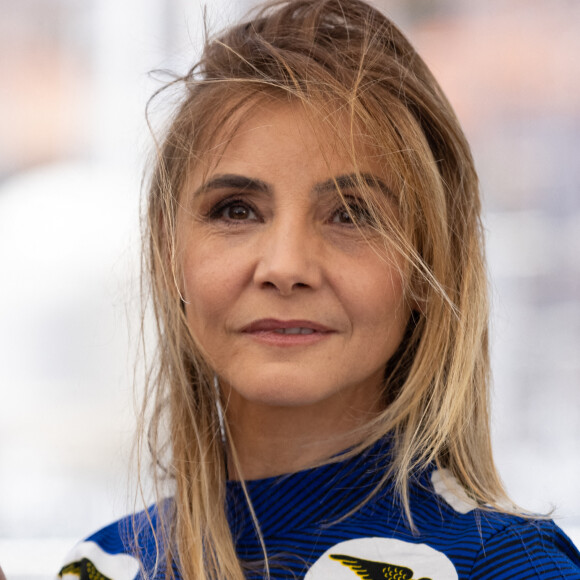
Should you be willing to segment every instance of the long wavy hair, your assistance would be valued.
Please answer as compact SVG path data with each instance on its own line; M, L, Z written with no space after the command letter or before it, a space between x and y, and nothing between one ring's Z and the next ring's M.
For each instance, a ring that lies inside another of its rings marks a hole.
M451 106L427 66L397 27L385 16L362 0L283 0L267 4L251 18L206 41L201 59L188 73L169 82L181 95L167 128L158 139L153 167L149 177L144 263L158 335L157 357L149 369L140 432L148 441L157 482L170 481L174 500L159 512L160 523L156 532L168 577L176 565L186 580L242 580L244 564L238 559L226 517L226 459L236 462L212 369L188 326L179 289L180 266L176 243L176 223L185 179L214 143L215 136L235 133L235 119L267 97L298 105L336 134L346 156L358 167L365 152L356 146L362 135L368 147L388 168L399 209L396 221L375 188L361 186L376 232L390 253L394 247L405 259L405 288L414 310L401 347L388 363L384 381L384 409L361 433L360 442L350 453L357 452L388 434L393 440L392 459L384 478L392 480L411 528L408 494L409 474L431 463L449 470L478 504L496 507L506 498L492 460L489 420L488 298L478 181L468 144ZM338 117L349 120L350 134L338 129ZM167 94L167 86L153 98Z

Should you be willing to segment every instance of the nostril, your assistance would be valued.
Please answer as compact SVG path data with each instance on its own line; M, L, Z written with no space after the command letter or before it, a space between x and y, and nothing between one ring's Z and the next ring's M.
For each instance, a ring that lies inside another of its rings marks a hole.
M275 289L283 294L287 294L291 293L296 290L301 289L307 289L311 287L308 283L297 282L290 285L287 285L282 282L278 283L270 281L265 281L260 285L265 289Z

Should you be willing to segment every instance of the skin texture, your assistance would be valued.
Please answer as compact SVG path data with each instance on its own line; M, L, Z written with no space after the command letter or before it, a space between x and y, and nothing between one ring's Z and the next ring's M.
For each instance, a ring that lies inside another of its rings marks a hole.
M291 472L339 451L358 440L354 431L378 411L385 365L401 341L410 311L403 292L402 259L396 255L380 256L370 226L362 224L363 233L353 225L336 190L333 178L347 184L341 189L354 213L364 218L359 191L347 178L355 169L350 161L340 156L332 135L322 127L313 125L297 105L271 104L255 108L252 114L246 116L231 139L216 142L206 164L193 170L182 196L177 229L177 244L181 270L181 287L189 327L214 368L227 400L226 412L241 461L243 478L249 479ZM361 172L388 184L385 166L370 161L359 168ZM282 327L307 328L299 334L281 334L275 330Z

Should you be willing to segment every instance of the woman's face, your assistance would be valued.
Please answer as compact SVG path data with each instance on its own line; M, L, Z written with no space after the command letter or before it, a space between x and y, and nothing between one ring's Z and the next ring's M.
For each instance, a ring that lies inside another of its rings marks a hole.
M363 226L366 237L352 224L336 191L336 180L354 213L364 218L362 199L354 182L354 165L338 153L331 135L320 126L313 126L297 106L277 104L255 108L253 114L244 119L231 140L217 145L207 170L193 170L183 194L178 220L178 258L182 267L181 293L186 302L186 314L190 330L204 351L234 405L237 399L247 405L305 406L339 401L349 409L358 399L378 403L385 364L399 346L410 312L403 295L402 260L396 253L382 258L372 244L372 228ZM387 196L388 170L371 159L359 169Z

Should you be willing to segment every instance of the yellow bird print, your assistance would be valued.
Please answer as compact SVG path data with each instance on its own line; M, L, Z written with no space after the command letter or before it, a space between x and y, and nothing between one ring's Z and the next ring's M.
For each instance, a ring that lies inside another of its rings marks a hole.
M413 571L409 568L386 563L368 560L340 554L331 554L330 558L338 561L345 566L349 568L359 577L365 580L413 580ZM432 580L429 578L421 578L420 580Z
M70 574L78 576L79 580L110 580L107 576L103 575L90 560L85 557L80 560L72 563L62 568L59 574L60 579L66 574Z

